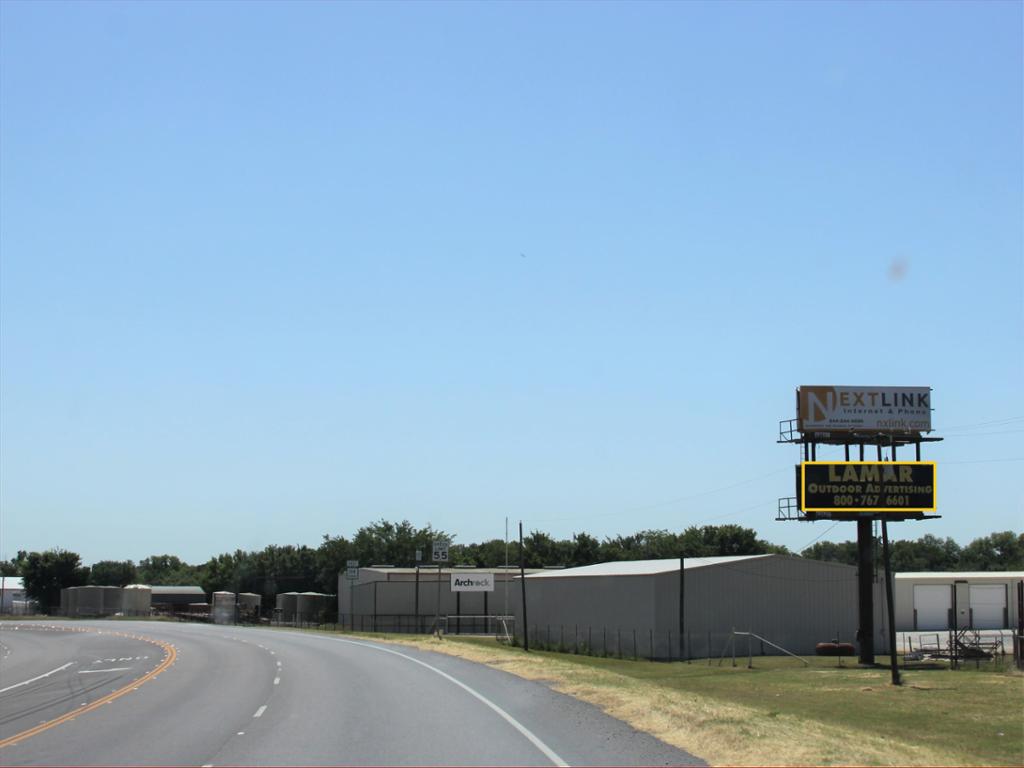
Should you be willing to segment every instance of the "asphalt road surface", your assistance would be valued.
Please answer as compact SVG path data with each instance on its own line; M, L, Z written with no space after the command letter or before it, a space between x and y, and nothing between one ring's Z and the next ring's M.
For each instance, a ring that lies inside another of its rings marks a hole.
M541 684L454 657L332 635L216 625L112 621L108 622L29 622L0 624L0 766L43 765L537 765L701 765L696 758Z

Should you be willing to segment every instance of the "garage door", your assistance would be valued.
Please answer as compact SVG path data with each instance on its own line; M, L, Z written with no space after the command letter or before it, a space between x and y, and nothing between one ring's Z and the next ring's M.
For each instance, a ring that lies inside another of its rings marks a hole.
M941 585L914 585L915 628L919 630L944 630L949 628L949 612L952 606L951 601L951 587L947 584Z
M969 585L972 625L974 629L999 629L1004 628L1004 617L1006 605L1006 589L1004 585Z

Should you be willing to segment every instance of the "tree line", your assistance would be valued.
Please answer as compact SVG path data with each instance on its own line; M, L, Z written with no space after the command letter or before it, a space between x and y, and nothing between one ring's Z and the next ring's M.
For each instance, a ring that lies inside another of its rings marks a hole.
M362 566L379 565L411 567L417 564L417 550L424 565L430 562L433 541L454 537L429 525L419 528L407 521L393 522L381 520L360 528L353 537L325 535L319 546L271 545L261 550L219 554L200 564L190 564L171 554L152 555L138 562L105 560L84 567L78 554L69 551L19 552L15 558L0 563L0 574L23 577L27 595L45 608L59 605L61 587L90 585L119 586L135 583L154 585L199 585L206 591L254 592L269 600L279 592L298 591L336 592L338 574L349 560L358 560ZM678 533L662 530L643 530L630 535L598 539L582 531L567 539L557 539L537 530L524 537L522 554L526 568L579 566L610 561L790 553L786 547L761 540L753 529L732 525L689 527ZM893 568L898 571L1024 570L1024 535L1007 531L989 534L960 547L955 541L926 535L916 540L898 540L892 544ZM493 539L478 543L450 545L450 564L492 567L519 563L519 543ZM803 550L799 556L856 565L856 542L848 541L840 543L820 542Z

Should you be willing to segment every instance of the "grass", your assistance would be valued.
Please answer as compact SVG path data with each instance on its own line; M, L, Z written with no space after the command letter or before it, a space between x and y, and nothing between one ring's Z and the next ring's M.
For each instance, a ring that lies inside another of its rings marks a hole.
M399 635L375 637L463 657L542 682L592 704L639 729L701 757L715 765L1024 765L1024 677L1014 672L923 670L903 672L904 686L891 686L889 669L837 668L835 659L812 659L809 668L788 657L754 657L754 669L746 669L746 658L734 669L729 662L657 663L540 652L527 653L486 639L414 639Z

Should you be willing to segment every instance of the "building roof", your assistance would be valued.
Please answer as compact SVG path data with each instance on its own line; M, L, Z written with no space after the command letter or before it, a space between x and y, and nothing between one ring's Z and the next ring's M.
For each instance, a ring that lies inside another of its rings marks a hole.
M528 576L529 579L574 577L583 576L632 576L653 575L679 571L679 558L672 559L616 561L559 570L537 572ZM753 555L751 556L724 556L718 557L684 558L684 570L714 566L769 557L773 555Z
M917 581L933 581L946 582L952 580L971 580L986 579L1017 580L1024 579L1024 571L979 571L975 572L899 572L894 574L894 580L907 579Z
M467 567L447 567L440 569L443 574L490 573L498 574L507 573L518 576L520 570L518 566L510 566L506 569L500 566L483 568ZM411 567L369 566L359 568L360 571L367 571L383 573L415 574L418 569ZM431 564L419 567L420 576L436 574L438 569ZM548 569L526 568L525 572L529 574L549 570L557 572L562 572L567 569Z
M174 586L163 585L159 586L151 586L153 596L173 594L180 595L204 595L206 594L202 588L198 586Z

